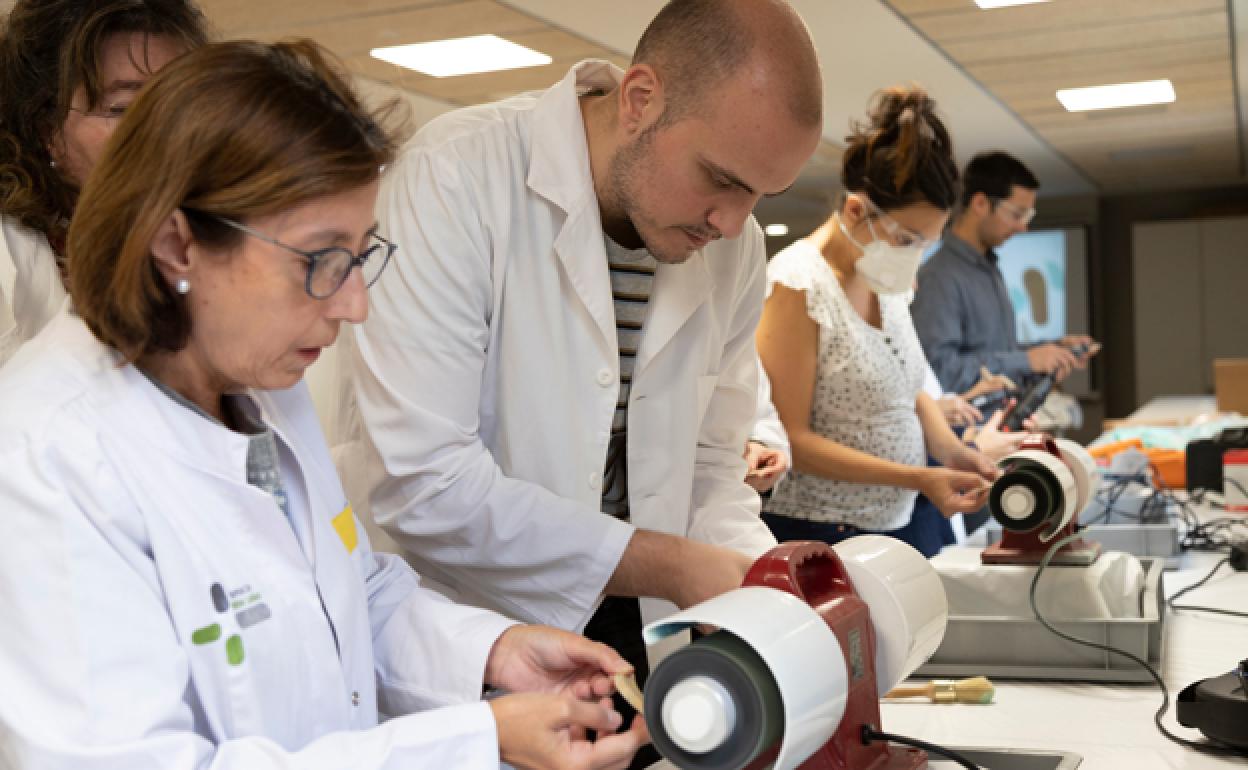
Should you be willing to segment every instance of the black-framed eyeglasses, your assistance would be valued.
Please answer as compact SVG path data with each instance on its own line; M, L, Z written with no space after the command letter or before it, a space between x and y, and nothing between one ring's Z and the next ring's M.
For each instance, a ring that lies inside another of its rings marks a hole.
M284 243L231 219L214 215L209 215L220 222L253 237L304 257L308 262L305 284L305 290L311 298L323 300L330 297L342 287L353 268L359 267L366 287L371 287L378 279L399 246L373 231L368 232L369 244L358 255L344 247L332 247L311 251L302 250Z

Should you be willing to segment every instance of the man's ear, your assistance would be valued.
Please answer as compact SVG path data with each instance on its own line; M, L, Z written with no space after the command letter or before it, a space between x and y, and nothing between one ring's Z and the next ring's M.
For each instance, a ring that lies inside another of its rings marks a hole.
M646 64L638 64L629 68L625 73L618 87L618 114L620 127L628 137L632 138L658 120L664 109L664 95L663 84L653 68Z
M969 208L981 219L986 217L991 213L993 206L991 199L984 192L976 192L971 199Z
M176 285L180 279L190 279L190 274L194 266L191 248L194 242L189 223L184 212L176 208L160 225L152 239L150 249L157 268L170 285Z

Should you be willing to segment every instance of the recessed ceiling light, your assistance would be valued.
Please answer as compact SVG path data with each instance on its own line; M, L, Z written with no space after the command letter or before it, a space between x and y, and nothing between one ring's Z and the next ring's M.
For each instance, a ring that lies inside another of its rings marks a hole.
M491 34L372 49L369 55L384 61L436 77L445 77L505 70L550 64L553 60L550 56Z
M982 9L991 9L1044 2L1048 2L1050 0L975 0L976 4Z
M765 235L773 237L782 237L788 235L789 231L788 225L780 223L775 224L769 224L764 229Z
M1056 92L1057 98L1066 109L1072 112L1129 107L1170 103L1177 99L1171 80L1154 80L1130 83L1115 84L1073 89L1063 89Z

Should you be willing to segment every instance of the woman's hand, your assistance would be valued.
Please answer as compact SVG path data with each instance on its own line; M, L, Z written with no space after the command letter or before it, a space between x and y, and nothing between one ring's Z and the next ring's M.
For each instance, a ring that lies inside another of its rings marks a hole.
M983 419L982 414L964 398L953 394L947 394L935 400L949 425L953 427L973 426Z
M608 699L590 702L553 694L520 694L499 697L489 702L495 718L501 760L517 768L539 770L612 770L626 767L639 747L650 741L643 718L635 718L629 731L616 733L623 719L613 710ZM591 742L586 736L587 729L595 731L597 738Z
M980 474L947 468L928 468L924 470L919 489L940 511L947 518L954 514L978 510L986 502L991 485Z
M982 453L994 461L998 461L1019 449L1022 443L1035 428L1035 421L1030 417L1023 423L1024 430L1019 432L1003 432L1000 427L1010 406L996 412L982 427L969 429L963 436L964 440L978 448Z
M545 626L517 625L509 628L498 638L487 660L485 676L487 685L513 693L529 692L562 693L581 700L592 701L609 695L614 691L611 676L618 673L625 674L633 670L632 666L608 646L591 641L580 635Z

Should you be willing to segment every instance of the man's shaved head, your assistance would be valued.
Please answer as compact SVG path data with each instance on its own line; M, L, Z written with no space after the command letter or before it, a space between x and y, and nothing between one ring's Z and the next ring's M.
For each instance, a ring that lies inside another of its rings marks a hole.
M665 111L662 122L668 125L696 111L729 78L747 78L772 93L780 94L793 119L802 125L813 125L822 121L822 83L816 52L805 23L785 0L670 0L642 34L631 63L652 66L664 85Z

